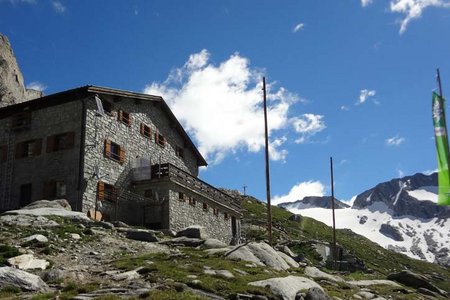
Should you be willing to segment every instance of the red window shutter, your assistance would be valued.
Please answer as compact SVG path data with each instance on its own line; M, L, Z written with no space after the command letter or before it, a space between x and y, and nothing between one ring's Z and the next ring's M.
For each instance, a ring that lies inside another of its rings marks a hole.
M22 156L24 145L24 144L22 141L21 143L17 143L15 147L15 157L16 159L24 157Z
M127 121L128 126L131 127L133 120L132 116L129 114L129 117Z
M75 132L70 132L66 133L66 145L65 149L70 149L74 147L75 137Z
M118 112L118 119L119 121L123 121L123 112L124 111L120 110Z
M107 139L105 139L104 144L104 155L107 157L111 157L111 141Z
M125 161L125 149L122 147L120 147L119 152L119 159L120 163L124 163Z
M42 146L42 139L37 139L34 141L33 150L33 155L36 156L41 154Z
M97 185L97 198L99 201L103 201L105 196L105 186L104 182L100 181L99 181Z
M145 126L142 122L140 125L140 134L142 135L146 135L144 134L145 130Z
M54 135L52 136L48 136L47 139L46 152L49 153L53 152L54 151L55 141L56 137Z

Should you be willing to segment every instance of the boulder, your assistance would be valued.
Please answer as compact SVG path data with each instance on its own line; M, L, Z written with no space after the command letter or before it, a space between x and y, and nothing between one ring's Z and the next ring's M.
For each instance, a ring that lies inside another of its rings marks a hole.
M345 280L338 276L328 274L322 271L315 267L306 267L304 271L304 274L314 279L324 279L335 282L345 282Z
M36 246L42 246L48 243L48 238L43 235L39 234L37 234L24 238L21 244L23 246L35 245Z
M36 269L40 269L44 270L51 264L47 261L42 259L38 259L36 258L31 254L24 254L22 255L10 258L6 261L12 266L23 270Z
M196 238L190 238L182 236L183 237L177 237L167 241L161 242L162 244L173 245L182 245L188 247L197 247L203 244L204 242L204 240Z
M229 271L227 270L219 270L205 269L204 272L204 274L211 275L219 277L227 278L228 279L236 277Z
M323 291L323 288L315 282L309 279L304 277L294 276L286 276L288 277L270 278L270 279L253 282L250 282L249 285L261 287L269 287L272 292L277 296L284 300L294 300L298 292L312 288L316 288Z
M126 237L129 239L141 241L150 242L158 242L158 240L153 231L149 230L139 229L130 229L126 231Z
M271 267L277 270L286 270L290 268L289 264L269 245L263 242L264 243L249 243L247 246L256 257L263 263L267 266Z
M431 283L429 279L422 275L414 273L408 270L405 270L398 273L395 273L388 275L387 279L396 281L407 286L412 287L417 289L420 288L424 288L442 295L448 294Z
M66 276L66 272L60 269L52 269L50 270L45 271L39 276L46 282L53 282L51 283L62 281Z
M264 266L264 265L260 260L259 258L255 256L251 250L246 246L244 245L240 245L224 253L225 258L236 261L245 261L254 263L257 265Z
M93 221L87 217L85 213L72 211L67 210L63 208L45 207L39 207L33 208L28 209L24 208L23 209L15 210L8 211L2 214L2 216L8 215L12 215L25 216L23 215L39 217L46 216L57 216L70 219L77 222L84 223L90 223Z
M290 216L289 216L288 220L296 222L301 223L301 222L303 218L300 214L294 214Z
M295 261L292 257L288 255L283 252L279 251L277 251L277 254L291 267L298 268L299 266L298 262Z
M49 291L49 287L47 285L39 276L17 269L9 267L0 267L0 289L9 286L14 286L19 288L23 291L28 291L45 292Z
M224 248L228 246L223 242L219 240L215 239L206 239L203 244L202 247L206 249Z
M316 287L313 287L309 289L308 290L305 297L303 298L306 300L332 300L325 292L323 289L320 289Z
M28 227L39 228L52 227L56 227L60 225L56 221L50 220L48 218L41 216L18 215L0 215L0 224L3 224L9 226Z
M176 233L176 237L180 237L182 236L190 238L207 239L208 237L203 227L198 225L192 225L194 226L190 226L181 230Z
M64 209L70 211L72 211L71 207L68 201L64 199L58 199L56 200L41 200L35 201L22 208L23 209L27 210L28 209L45 208L49 208Z
M374 279L376 280L365 280L351 281L347 281L348 284L353 285L359 287L365 287L375 285L387 285L395 287L400 287L402 286L393 281L389 280L378 280Z
M388 224L382 224L379 230L379 232L388 237L391 238L396 241L403 241L404 239L398 228Z

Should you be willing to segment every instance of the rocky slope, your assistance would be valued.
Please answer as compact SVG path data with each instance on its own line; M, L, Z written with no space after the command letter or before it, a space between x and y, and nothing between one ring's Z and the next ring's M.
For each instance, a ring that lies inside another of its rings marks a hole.
M295 201L290 203L281 203L277 206L284 208L294 208L298 209L311 208L318 207L330 209L332 208L332 201L331 196L307 196L300 200ZM347 208L351 206L335 198L334 201L335 209Z
M357 279L338 273L331 274L319 269L302 255L295 254L285 246L271 247L265 242L249 242L236 246L228 246L216 240L205 237L201 226L194 226L179 232L160 232L130 227L122 223L92 222L81 213L69 211L66 201L41 201L25 209L8 212L0 216L0 298L41 299L117 299L130 298L153 299L348 299L387 299L392 295L397 295L395 299L444 299L448 293L435 285L436 279L448 275L434 271L433 277L410 273L403 275L396 273L391 274L392 281L374 270L362 280L360 273ZM262 205L246 199L246 214ZM287 225L297 225L299 221L287 221ZM274 210L275 217L286 212Z
M18 65L12 48L8 38L0 33L0 107L8 106L9 105L22 102L41 97L43 96L43 92L25 88L24 83L24 79Z
M396 179L381 183L357 196L352 207L336 211L336 228L348 228L359 234L363 235L382 246L407 255L414 258L425 260L445 266L450 266L450 245L448 229L450 225L450 207L437 205L437 174L427 175L418 173L414 175ZM311 217L331 225L331 213L320 206L299 208L295 203L283 205L292 212Z

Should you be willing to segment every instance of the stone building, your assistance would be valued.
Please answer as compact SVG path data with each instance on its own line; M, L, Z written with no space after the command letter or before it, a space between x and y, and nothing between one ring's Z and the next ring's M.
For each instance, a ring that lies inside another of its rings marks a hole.
M120 220L132 225L142 225L156 229L169 229L178 230L194 224L203 225L208 234L229 243L240 235L240 202L198 178L198 168L208 164L161 97L93 86L85 86L6 107L0 108L0 184L0 212L21 207L35 200L64 198L68 200L74 210L86 212L92 217L108 220Z

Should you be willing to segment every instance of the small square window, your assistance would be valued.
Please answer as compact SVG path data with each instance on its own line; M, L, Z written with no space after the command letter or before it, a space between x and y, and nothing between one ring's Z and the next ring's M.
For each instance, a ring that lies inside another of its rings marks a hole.
M155 142L162 147L165 147L166 143L166 140L164 136L159 133L155 133Z
M227 220L229 219L229 214L225 212L224 215L224 219Z
M75 133L73 132L68 132L47 137L47 153L63 150L69 149L73 148L74 144L74 139Z
M203 210L206 211L208 210L208 204L207 203L203 203L202 206Z
M144 135L142 136L149 138L150 140L152 136L152 132L150 126L147 125L143 123L141 123L140 126L140 131L141 135Z
M219 209L215 208L213 208L213 212L214 216L218 216L219 214Z
M27 111L28 112L24 112L14 115L12 118L12 128L15 129L19 129L28 128L31 124L31 112Z
M58 180L60 181L51 180L44 183L43 197L49 200L58 199L62 198L66 196L66 185L64 181Z
M103 108L105 113L109 115L112 115L113 111L113 107L112 103L111 103L107 101L102 99L101 101L102 103Z
M196 199L192 197L189 197L189 203L191 206L195 206L196 204Z
M125 149L121 146L109 140L105 140L105 156L121 163L125 162Z
M97 200L102 201L117 202L118 194L118 189L113 186L113 185L105 183L106 182L99 181L97 187Z
M119 110L118 116L118 120L126 125L130 127L132 122L132 119L129 113L122 110Z
M178 197L179 201L184 202L185 200L185 195L181 192L177 193L179 194Z
M16 144L15 153L15 157L18 158L33 157L41 154L42 140L43 139L35 139L37 140L33 140L21 142Z

